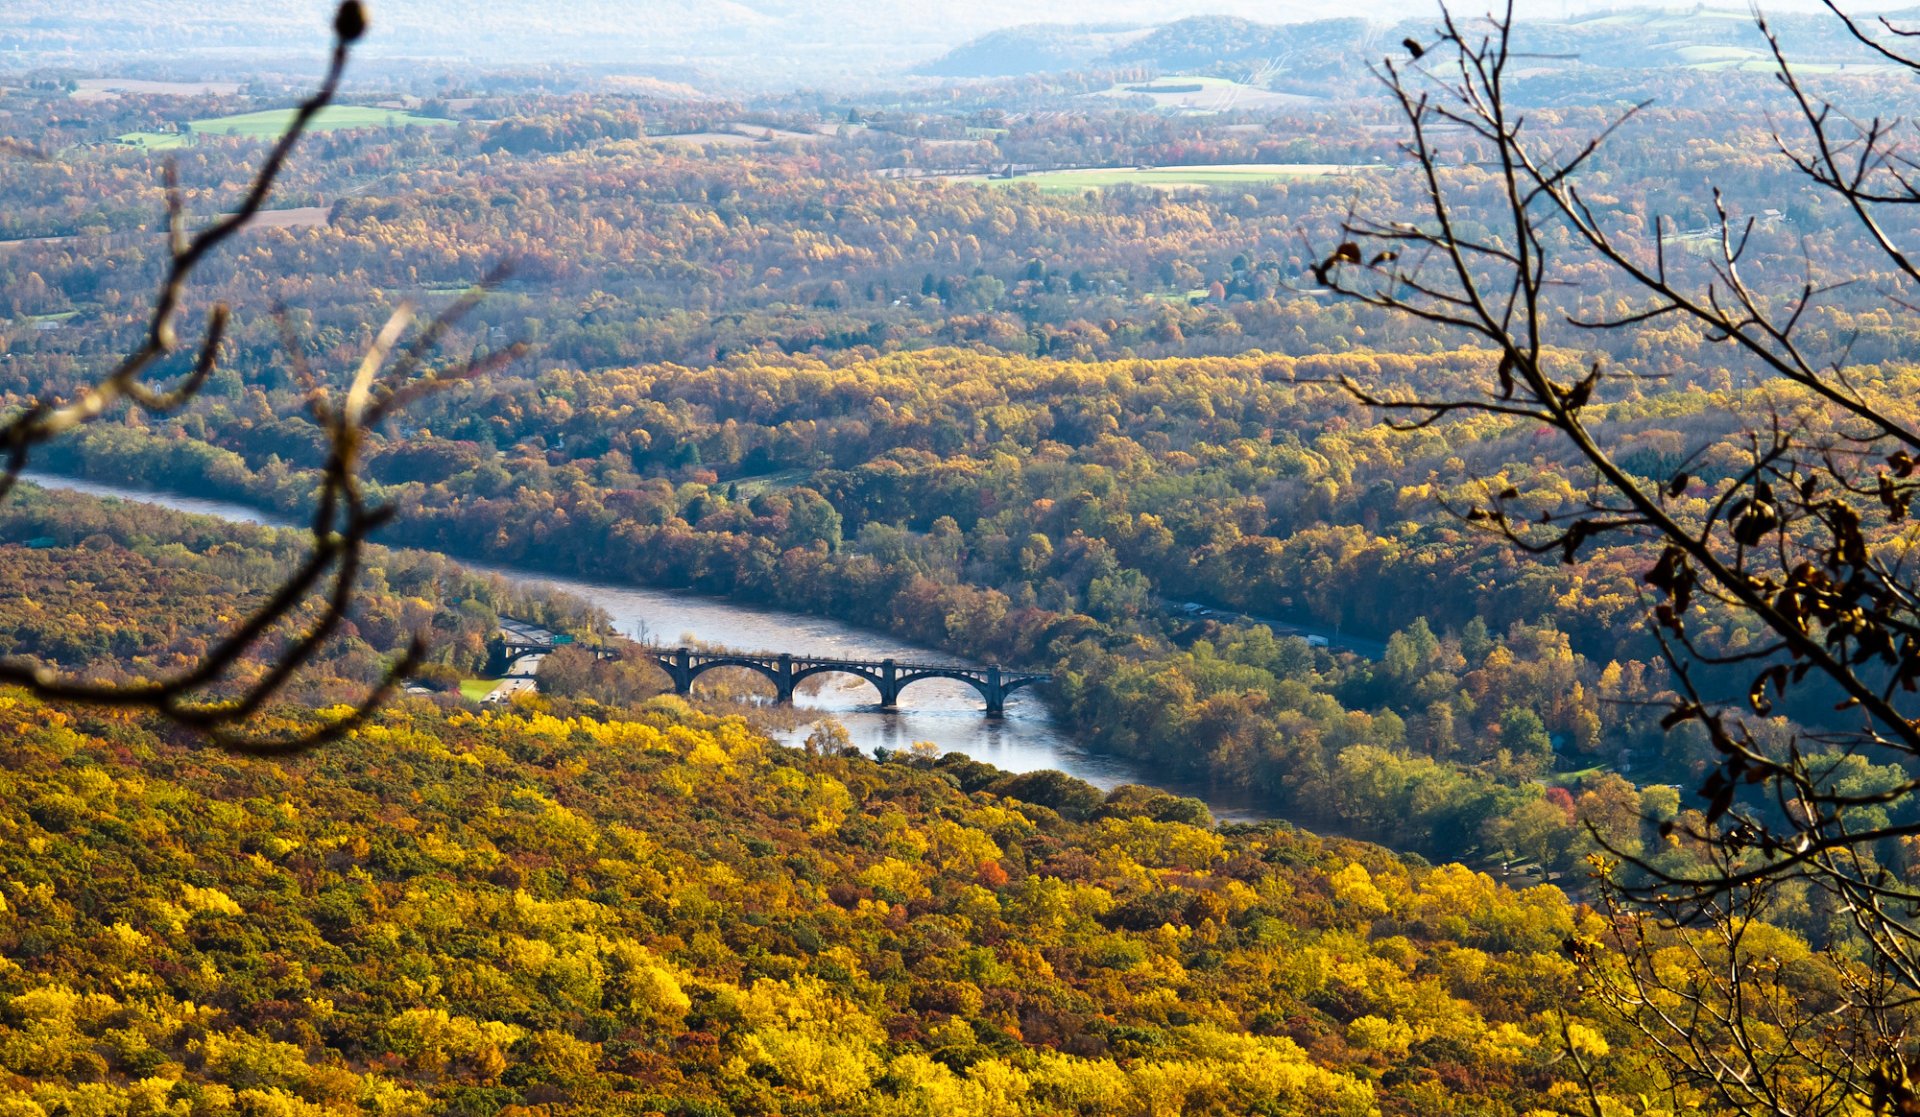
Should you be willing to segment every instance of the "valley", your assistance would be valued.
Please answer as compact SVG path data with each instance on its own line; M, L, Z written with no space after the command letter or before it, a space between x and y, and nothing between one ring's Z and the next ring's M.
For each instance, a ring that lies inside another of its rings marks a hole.
M270 11L194 2L25 0L0 19L0 1117L1356 1116L1849 1117L1919 1109L1920 607L1911 560L1920 487L1920 198L1907 119L1920 79L1905 17L1839 9L1255 12L1234 1L1048 9L800 0L713 5L299 3Z

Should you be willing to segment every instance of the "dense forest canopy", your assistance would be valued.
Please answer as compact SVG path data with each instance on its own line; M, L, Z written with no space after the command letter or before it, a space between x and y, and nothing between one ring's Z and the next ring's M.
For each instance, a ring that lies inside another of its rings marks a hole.
M258 231L208 273L206 293L244 309L230 339L237 360L178 421L94 432L48 460L101 478L213 490L299 510L324 446L306 418L287 328L316 369L348 367L372 300L444 302L504 259L512 273L449 338L456 354L531 340L535 367L425 401L377 437L369 475L405 508L393 538L557 571L638 579L829 612L967 653L1055 669L1055 707L1102 749L1176 762L1339 828L1438 856L1520 859L1578 873L1602 804L1696 781L1711 752L1661 731L1656 649L1639 628L1639 552L1598 551L1577 569L1521 558L1447 514L1490 480L1544 513L1591 495L1573 462L1522 424L1485 421L1399 436L1333 384L1340 378L1428 387L1470 382L1493 360L1438 330L1331 301L1313 286L1314 253L1353 205L1410 205L1418 179L1397 159L1385 109L1340 116L1301 110L1259 122L1125 110L980 119L901 111L826 136L790 114L773 141L722 142L744 108L525 96L476 106L456 128L323 133L289 170L283 200L327 209L321 226ZM132 328L137 307L113 301L122 277L155 267L139 232L155 205L149 157L107 148L54 177L31 163L14 166L18 244L0 252L19 315L0 380L16 391L71 382ZM1815 192L1769 192L1761 82L1715 73L1638 117L1589 171L1589 196L1625 221L1666 213L1681 247L1711 211L1713 187L1753 207L1756 263L1844 271L1865 249ZM1598 337L1611 360L1648 378L1607 412L1633 470L1658 479L1688 460L1703 479L1739 469L1736 414L1768 405L1770 388L1739 362L1701 361L1703 333L1680 325ZM1362 169L1230 188L1053 190L909 174L932 156L1076 165L1290 162ZM1900 393L1907 329L1864 292L1842 292L1809 323ZM1169 610L1184 600L1352 633L1385 650L1374 662L1342 658ZM190 204L212 209L254 147L212 136L177 155ZM1571 312L1602 313L1619 300L1601 267L1575 259L1557 288ZM1604 125L1603 109L1543 110L1548 136L1576 137ZM1754 94L1717 132L1703 126L1730 83ZM99 133L135 125L126 99L94 106ZM1455 176L1470 196L1492 182L1463 148ZM1615 810L1606 833L1637 846L1643 821ZM70 175L84 176L93 213L75 214ZM1817 691L1778 714L1821 719ZM1740 641L1738 618L1708 619Z
M1530 1112L1574 1090L1555 1045L1570 1033L1624 1097L1663 1086L1657 1072L1579 1009L1563 941L1597 919L1549 885L1515 893L1458 865L1435 868L1356 843L1325 842L1282 825L1212 829L1203 805L1135 786L1106 795L1055 774L1012 777L965 758L812 756L773 746L740 716L700 712L669 696L618 709L557 697L478 714L457 699L414 697L345 744L281 765L235 760L125 714L53 709L10 694L0 699L6 741L0 933L0 1102L12 1113L461 1113L523 1105L577 1113L1367 1113L1466 1106ZM203 618L175 609L174 593L206 609L229 607L200 586L247 587L269 577L281 536L69 497L32 499L0 523L0 537L50 532L52 548L0 547L15 594L0 599L0 624L51 655L99 630L86 609L49 617L73 592L123 618L113 660L136 663ZM555 605L514 601L430 558L394 551L366 601L358 639L382 649L385 615L457 591L476 621L497 605L568 623ZM313 702L352 680L352 647L314 679ZM56 562L69 572L64 586L38 572Z

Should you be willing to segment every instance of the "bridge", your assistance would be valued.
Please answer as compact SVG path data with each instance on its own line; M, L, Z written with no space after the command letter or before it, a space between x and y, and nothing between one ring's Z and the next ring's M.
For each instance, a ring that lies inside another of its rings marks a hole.
M557 647L570 645L569 641L552 641L532 637L501 634L488 643L489 659L484 672L495 677L503 677L513 674L513 665L523 658L550 655ZM604 646L592 647L581 645L571 645L600 659L613 659L618 657L618 650Z
M573 637L555 633L532 622L504 616L499 618L499 633L488 643L489 658L485 673L495 677L505 677L529 672L516 672L514 665L524 658L546 656L562 645L574 645ZM604 647L581 648L602 659L616 658L617 651Z
M780 654L748 654L698 651L684 647L673 649L646 647L642 651L671 678L678 694L689 695L694 681L704 672L728 666L754 671L773 682L779 702L791 702L797 685L808 677L831 673L854 675L871 683L879 693L881 708L895 708L901 692L908 686L927 679L941 678L957 680L973 686L984 698L987 717L1003 717L1007 697L1022 688L1051 681L1050 673L1007 671L996 665L979 668L963 666L906 662L890 659L872 661Z
M886 660L873 661L786 654L756 654L642 646L639 651L668 675L679 695L690 695L694 681L707 671L728 667L741 668L761 675L773 683L779 702L790 702L799 683L812 676L832 673L849 674L866 680L876 688L882 709L896 708L902 690L915 683L934 678L954 679L972 686L983 696L988 717L1003 717L1007 698L1020 689L1051 681L1048 673L1003 670L999 665L979 667ZM551 654L559 644L551 636L526 626L518 631L506 628L490 645L489 674L506 676L521 658ZM580 647L600 658L615 658L620 653L611 647Z

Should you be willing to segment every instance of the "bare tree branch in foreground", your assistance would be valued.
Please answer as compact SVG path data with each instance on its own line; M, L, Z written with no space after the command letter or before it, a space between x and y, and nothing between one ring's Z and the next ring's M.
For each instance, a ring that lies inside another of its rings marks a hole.
M279 693L336 635L352 607L370 536L394 511L366 499L358 470L366 432L426 391L494 370L522 353L516 346L477 363L420 375L421 359L450 325L471 307L478 291L424 325L416 341L389 368L389 360L415 319L411 308L403 304L380 329L339 400L310 380L310 407L329 444L310 528L312 551L258 609L221 638L196 666L171 679L107 685L71 679L48 667L0 661L0 683L17 685L47 699L149 709L229 750L258 754L288 754L334 741L368 719L418 666L426 649L419 635L350 712L297 734L259 734L253 726ZM352 47L366 32L367 20L359 0L345 0L336 11L332 57L318 89L298 106L287 132L276 142L250 182L239 209L190 234L183 196L173 166L166 168L170 256L141 344L73 399L35 401L0 425L5 462L0 471L0 500L14 490L35 448L99 419L122 403L155 414L175 413L197 399L219 361L230 312L224 304L213 307L191 370L170 385L154 386L144 377L179 347L177 322L196 267L261 212L298 141L336 96ZM235 668L259 662L249 654L270 638L284 638L255 677L239 680Z
M1581 195L1580 176L1610 136L1646 107L1630 108L1597 136L1571 142L1530 129L1509 88L1512 5L1503 14L1468 23L1447 12L1431 44L1408 43L1409 61L1386 60L1377 71L1411 131L1403 149L1418 183L1418 213L1408 218L1350 217L1342 242L1314 269L1320 281L1359 303L1464 332L1486 350L1478 385L1440 392L1343 382L1350 394L1419 428L1477 412L1546 428L1593 480L1588 504L1530 520L1508 512L1517 490L1491 491L1464 518L1528 552L1575 562L1594 543L1643 545L1656 557L1644 575L1648 624L1669 667L1674 698L1666 727L1698 726L1718 757L1699 791L1706 806L1662 833L1668 848L1693 854L1686 870L1669 858L1623 854L1602 863L1611 941L1571 944L1591 991L1664 1066L1669 1083L1729 1112L1793 1114L1920 1110L1907 1070L1916 1056L1913 1009L1920 994L1920 880L1904 842L1920 835L1920 823L1889 817L1920 788L1920 618L1909 507L1920 487L1920 433L1911 406L1853 373L1847 352L1814 352L1804 340L1808 318L1847 284L1814 279L1814 265L1787 277L1753 259L1755 226L1717 193L1706 262L1676 252L1664 218L1644 230ZM1771 380L1765 413L1745 417L1744 465L1647 479L1620 465L1604 407L1621 378L1581 338L1681 323ZM1839 200L1886 287L1879 296L1892 311L1910 310L1920 269L1882 221L1886 210L1920 204L1920 184L1895 122L1852 120L1806 86L1763 17L1757 16L1796 128L1774 138L1785 170ZM1810 896L1838 925L1826 942L1754 944L1773 897ZM1553 297L1579 267L1590 278L1596 266L1631 300L1611 317L1582 319ZM1891 23L1876 33L1833 9L1850 33L1887 64L1920 74ZM1853 757L1902 775L1865 791L1841 778ZM1739 646L1695 632L1730 617L1761 637ZM1804 726L1784 742L1761 726L1787 700ZM1732 682L1745 701L1715 699Z

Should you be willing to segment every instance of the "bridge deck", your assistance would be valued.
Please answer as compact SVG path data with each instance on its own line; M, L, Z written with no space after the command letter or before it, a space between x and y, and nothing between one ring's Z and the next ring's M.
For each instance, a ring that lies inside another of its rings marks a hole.
M773 681L780 701L791 701L799 684L807 677L827 672L842 672L868 679L879 691L882 707L894 708L904 688L934 677L965 682L981 692L989 718L1003 716L1007 699L1019 689L1052 682L1051 673L1005 668L997 664L980 666L893 659L860 659L773 652L747 652L638 645L640 652L669 675L678 694L689 695L698 676L716 668L739 667L757 672ZM493 655L504 675L520 658L553 653L560 642L552 634L521 621L509 626L503 618L502 633L493 643ZM599 646L583 649L601 658L619 655L614 649Z
M927 662L912 660L866 660L824 655L811 655L770 652L746 652L727 650L710 650L642 645L641 649L645 654L672 657L685 649L693 659L735 659L776 662L784 658L795 665L833 665L882 671L889 666L897 671L986 672L991 666ZM1048 673L1007 668L1003 666L999 670L1008 675L1042 675Z
M694 661L741 660L774 664L783 660L797 666L836 666L881 672L890 667L900 673L932 672L953 673L977 672L982 673L995 668L988 666L908 660L879 660L853 659L835 656L754 651L717 650L647 645L637 645L643 654L669 659L684 651ZM523 636L501 641L508 650L522 654L550 653L557 648L553 643ZM999 667L1003 674L1011 676L1044 675L1049 673Z

